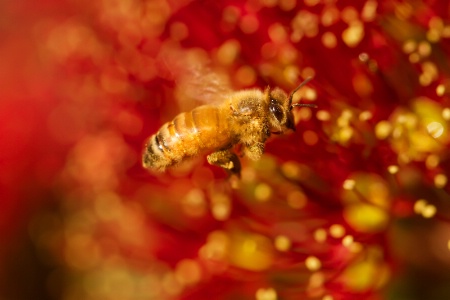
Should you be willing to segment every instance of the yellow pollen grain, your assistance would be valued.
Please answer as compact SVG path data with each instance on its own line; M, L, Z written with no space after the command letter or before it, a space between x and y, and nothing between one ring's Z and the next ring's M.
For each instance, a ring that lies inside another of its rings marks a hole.
M286 31L282 25L278 23L275 23L269 27L268 32L270 39L275 42L278 43L282 42L286 40L288 36Z
M442 37L447 38L449 38L450 36L450 25L448 25L444 27L442 31Z
M450 251L450 239L447 243L447 247Z
M432 75L429 73L422 73L419 77L419 83L423 86L427 86L431 84L432 80Z
M372 119L373 115L372 112L368 111L364 111L360 113L359 118L360 121L367 121L371 119Z
M368 0L365 4L362 10L361 15L361 19L366 22L369 22L374 21L377 15L377 8L378 4L377 1L372 0Z
M346 247L350 247L353 244L354 240L353 236L349 235L346 235L342 240L342 245Z
M311 67L304 67L301 72L301 77L306 78L311 77L315 77L316 71Z
M426 39L430 42L434 43L438 42L441 38L441 32L439 30L432 28L428 30L426 34Z
M331 236L334 238L342 238L345 234L345 229L342 225L338 224L333 224L329 229L330 236Z
M334 300L333 296L329 295L325 295L322 299L323 300Z
M275 248L279 251L284 252L288 251L291 247L292 244L290 239L287 237L282 235L275 237Z
M321 228L315 230L313 235L316 242L322 243L326 241L327 237L327 231L325 229Z
M418 46L417 51L422 57L426 57L430 55L432 49L430 43L426 41L421 41Z
M437 77L438 73L438 70L437 65L430 61L426 61L422 63L422 69L424 73L429 73L433 78Z
M438 138L441 137L444 132L444 128L442 124L438 122L432 122L427 125L427 130L430 135L434 138Z
M306 130L303 134L303 138L306 145L313 146L317 144L319 139L317 134L313 131L309 130Z
M358 16L358 13L356 9L352 6L346 6L341 12L341 19L346 23L351 23L357 20Z
M212 214L216 220L221 221L223 221L227 219L230 214L231 210L230 204L228 199L224 200L226 201L214 201L211 208Z
M345 180L343 184L343 188L346 190L353 190L355 186L356 182L355 181L351 179L346 179L348 180Z
M352 48L357 46L360 43L364 36L364 27L362 23L360 22L352 22L347 29L344 30L342 34L342 39L347 46Z
M298 78L299 70L297 66L293 65L289 65L284 69L283 74L284 78L289 82L293 84L296 82L297 82Z
M439 156L435 154L431 154L426 158L425 163L425 164L428 169L432 169L436 168L439 164L440 160Z
M242 17L240 23L240 27L243 32L247 34L249 34L253 33L257 31L259 27L259 22L257 18L253 15L247 15Z
M391 174L395 174L399 171L399 167L396 165L392 165L388 166L388 172Z
M443 96L446 90L445 86L443 84L439 84L436 88L436 94L439 96Z
M409 56L409 61L412 63L416 63L420 61L420 55L418 53L414 52L415 53L411 53Z
M257 185L254 191L255 198L260 201L268 201L272 194L272 188L268 185L264 183L261 183Z
M436 213L436 207L434 205L428 204L423 209L421 213L424 218L432 218Z
M262 0L260 1L263 6L268 7L273 7L277 5L278 1L279 0Z
M441 30L444 28L444 24L443 19L437 16L432 16L428 24L429 28L433 28Z
M259 288L256 292L255 298L257 299L255 300L277 300L278 298L275 289L271 288L266 288L268 289L263 288Z
M296 5L296 0L279 0L279 6L282 10L286 11L290 11L294 9Z
M450 108L444 108L442 112L442 117L445 119L443 120L449 121L450 119Z
M272 42L267 42L269 43L265 43L261 48L261 54L263 58L268 59L275 57L277 54L277 46Z
M303 193L299 191L292 191L294 192L290 192L287 197L287 202L289 206L295 209L300 209L304 207L307 203L307 198L304 193Z
M320 269L322 265L321 261L316 257L314 256L310 256L306 258L305 263L306 268L310 271L316 271Z
M308 286L309 289L318 289L322 288L325 281L325 276L323 272L316 272L312 274L311 275L309 279Z
M321 16L321 21L322 25L326 27L332 25L338 21L340 16L340 11L334 6L329 5L331 6L325 8L322 13Z
M420 199L416 201L413 208L415 213L418 214L422 214L422 213L424 209L427 205L428 204L426 200L424 199Z
M241 66L237 71L235 75L236 80L243 86L250 86L254 84L256 80L256 74L255 70L251 67L246 65L247 66Z
M322 36L322 44L327 48L335 48L337 45L337 39L334 33L330 32L325 32Z
M324 110L319 110L316 114L316 118L321 121L329 121L331 118L331 116L329 112Z
M404 42L403 47L403 52L407 54L411 54L412 53L416 50L417 46L417 43L413 40L408 40Z
M447 184L447 180L448 180L446 175L444 174L437 174L434 178L434 183L437 188L443 188Z
M385 120L384 121L380 121L380 122L376 124L375 129L375 134L377 138L381 140L385 139L391 134L392 130L392 126L390 122Z
M194 260L190 259L184 259L177 263L174 274L177 280L184 285L192 285L200 281L201 277L201 268L199 264L199 263Z
M240 12L238 8L234 6L228 6L223 9L222 19L227 23L234 24L238 21L240 16Z
M220 63L224 65L228 65L233 63L236 59L239 54L240 50L240 44L237 40L231 39L233 40L229 40L222 44L218 50L217 54L217 58Z
M360 253L362 251L363 247L361 243L357 242L353 242L349 247L349 251L353 253Z
M316 5L320 3L320 0L304 0L304 4L311 7Z
M317 99L317 94L316 90L311 88L306 88L304 94L304 98L308 100L313 101Z

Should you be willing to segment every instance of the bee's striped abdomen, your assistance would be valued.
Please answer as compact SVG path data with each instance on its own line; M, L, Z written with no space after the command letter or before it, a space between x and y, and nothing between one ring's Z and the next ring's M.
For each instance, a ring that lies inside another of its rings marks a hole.
M220 112L219 108L214 106L201 106L191 111L179 114L173 121L164 124L157 133L151 136L145 148L143 156L143 163L144 167L160 170L164 170L167 167L176 164L186 158L194 156L203 151L219 149L230 143L230 135L227 122Z

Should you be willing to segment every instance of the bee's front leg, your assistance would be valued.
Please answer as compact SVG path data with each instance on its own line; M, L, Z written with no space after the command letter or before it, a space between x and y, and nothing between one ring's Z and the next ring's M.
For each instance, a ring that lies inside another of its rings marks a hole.
M207 160L209 164L214 165L221 167L230 173L236 175L240 177L241 166L240 161L236 154L229 150L222 150L213 153L207 156Z

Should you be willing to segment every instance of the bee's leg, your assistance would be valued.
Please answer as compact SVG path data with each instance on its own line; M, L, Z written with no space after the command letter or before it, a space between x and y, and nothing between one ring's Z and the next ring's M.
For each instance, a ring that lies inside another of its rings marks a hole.
M244 147L244 151L245 155L246 156L250 159L254 161L259 160L264 152L264 143L259 143L260 142L250 145Z
M213 153L207 156L207 160L209 164L214 165L221 167L227 171L231 174L237 175L238 177L240 176L241 166L240 161L236 154L232 152L229 150L222 150Z

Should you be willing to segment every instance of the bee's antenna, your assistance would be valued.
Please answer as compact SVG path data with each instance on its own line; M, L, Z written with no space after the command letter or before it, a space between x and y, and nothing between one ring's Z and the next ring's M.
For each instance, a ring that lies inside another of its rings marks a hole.
M318 106L314 104L308 104L300 103L296 103L290 106L290 110L291 110L295 107L308 107L317 108Z
M302 82L290 93L289 98L289 106L291 111L294 107L302 106L300 107L312 107L317 108L317 105L313 104L304 104L300 103L292 104L292 100L293 96L298 90L309 82L313 77L308 77Z

